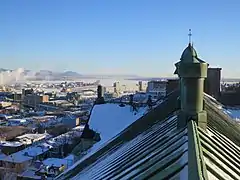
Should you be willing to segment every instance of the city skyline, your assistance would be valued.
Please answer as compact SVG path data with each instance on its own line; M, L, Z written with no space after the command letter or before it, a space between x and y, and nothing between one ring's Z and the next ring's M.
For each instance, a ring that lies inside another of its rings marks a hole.
M226 3L214 0L210 1L193 2L188 0L180 1L174 0L165 2L161 2L156 0L148 1L144 0L120 1L73 1L33 1L26 0L22 1L2 1L0 8L0 21L2 25L0 36L0 59L2 68L15 69L21 67L25 69L37 70L44 69L55 71L74 71L83 74L130 74L149 77L173 77L174 65L179 59L182 52L188 43L188 28L192 29L192 37L194 45L200 58L207 61L213 67L221 67L223 70L223 77L232 78L236 78L240 77L240 73L238 70L240 63L238 60L240 53L237 49L240 45L238 34L240 31L240 26L236 23L240 14L238 10L240 7L240 2L236 0Z

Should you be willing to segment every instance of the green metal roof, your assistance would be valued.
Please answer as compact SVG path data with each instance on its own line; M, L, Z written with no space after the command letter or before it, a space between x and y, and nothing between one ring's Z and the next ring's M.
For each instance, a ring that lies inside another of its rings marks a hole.
M72 179L116 179L146 179L153 178L157 176L168 178L172 177L177 176L181 173L187 172L187 168L185 168L187 165L187 144L188 140L187 135L187 131L183 129L182 131L176 131L176 118L175 116L155 125L150 128L132 140L121 145L120 147L108 150L105 155L101 157L94 163L85 169Z
M197 53L196 51L190 43L189 44L185 49L182 54L180 60L184 62L199 62L198 60Z
M239 180L240 178L240 148L233 143L226 137L214 129L208 128L207 132L205 132L200 129L198 131L201 141L201 145L206 166L207 172L209 179L227 179L229 180L234 179Z
M102 149L87 159L83 160L76 164L74 168L70 169L57 179L159 179L201 179L205 180L218 179L240 179L240 146L239 148L240 140L239 135L240 131L240 127L236 126L229 120L227 116L223 116L220 111L216 106L209 98L205 97L205 108L208 113L208 125L207 130L203 130L197 126L194 121L189 121L187 126L182 129L177 129L177 117L178 111L176 111L176 94L173 93L160 105L156 111L150 112L144 117L138 120L119 135L117 139L109 143ZM153 119L160 118L158 121Z

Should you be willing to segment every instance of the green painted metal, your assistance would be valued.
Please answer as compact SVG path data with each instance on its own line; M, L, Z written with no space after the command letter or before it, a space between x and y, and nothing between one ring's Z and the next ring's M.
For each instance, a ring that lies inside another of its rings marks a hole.
M208 126L229 138L232 141L237 145L240 146L240 135L239 137L240 131L240 125L230 117L226 114L213 103L212 103L210 99L206 97L204 97L205 110L207 111L207 121Z
M197 129L197 126L195 121L192 120L188 122L188 177L189 179L200 180L208 180L206 169L201 147L200 140Z
M153 147L150 148L155 148L157 151L154 152L157 154L157 156L155 156L155 158L150 161L146 161L145 165L143 160L142 163L143 161L142 165L140 164L134 168L138 168L132 173L132 177L135 174L138 178L138 176L141 172L145 175L150 175L145 172L144 169L147 169L147 167L151 167L154 163L161 161L169 152L174 152L174 147L175 149L175 150L181 148L181 146L187 141L182 137L186 135L186 132L184 131L179 134L175 134L171 137L170 135L168 140L167 138L167 141L162 140L162 143L159 143L159 145L157 145L162 147L155 147L153 143ZM114 177L113 179L119 179L124 178L124 175L131 173L131 170L127 171L123 171ZM134 159L133 163L137 164L137 162L140 162L143 158L141 154L140 156ZM170 146L173 144L175 143L175 146L173 147ZM148 155L153 151L148 151ZM182 168L184 165L185 164L182 164ZM168 151L165 150L168 149ZM159 171L161 171L160 168ZM120 169L122 168L121 166Z
M186 136L187 140L185 141L182 139L176 143L173 147L163 147L172 143L169 136L165 144L164 140L158 140L162 143L152 143L154 136L151 136L151 139L140 143L134 149L130 149L129 152L123 151L127 153L125 159L121 153L121 157L114 159L112 163L103 165L101 171L104 170L107 177L111 177L111 179L120 179L127 176L130 172L132 175L132 179L142 179L146 178L159 179L167 178L169 177L178 179L178 174L171 176L179 169L184 168L185 165L179 163L173 159L178 159L184 153L188 153L188 179L207 180L208 178L207 172L211 172L216 177L222 178L219 172L208 166L206 168L206 163L203 152L208 155L207 157L212 159L216 157L221 159L222 163L227 164L225 159L231 162L235 167L231 168L237 173L238 161L240 161L235 158L238 157L238 150L232 142L231 143L221 136L223 135L221 134L228 135L227 137L236 141L235 136L233 138L231 134L238 134L235 132L240 132L237 127L233 127L232 121L228 121L225 116L221 116L221 114L214 104L208 103L208 98L204 97L205 108L208 114L201 112L197 113L198 116L208 116L208 128L210 127L215 131L215 135L211 140L211 137L205 138L208 135L206 130L200 126L197 126L197 121L190 120L182 131L176 130L177 136L174 131L172 140L180 138L179 133L187 132ZM93 164L107 153L116 147L121 146L131 140L138 135L146 131L147 127L152 126L159 118L160 122L167 115L178 112L174 105L179 93L178 91L174 96L170 96L167 100L156 109L149 114L141 118L129 127L115 140L107 145L88 159L81 163L75 168L63 176L64 179L69 179L87 167ZM144 157L153 152L156 151L156 156L150 160L138 164ZM183 142L187 143L187 151L179 147ZM175 153L172 157L165 155L171 151ZM133 167L133 170L125 171L129 167ZM146 146L148 141L153 147ZM213 141L218 138L218 142ZM220 168L220 164L215 163ZM172 123L168 128L173 126ZM231 146L229 150L227 146ZM120 161L124 161L123 165ZM231 127L233 132L230 131ZM176 119L175 121L175 127L176 125ZM112 171L109 174L108 171Z
M202 60L197 57L196 51L190 43L184 51L179 62L175 64L176 68L175 73L180 77L181 95L180 94L181 102L181 109L182 113L180 114L179 119L178 128L182 128L186 126L188 121L191 119L195 120L199 126L206 129L207 119L206 112L203 111L203 100L204 84L204 80L207 76L208 64Z
M222 134L220 133L215 129L213 129L208 126L208 130L207 132L203 130L200 128L198 128L198 131L205 161L206 163L206 167L208 174L211 174L219 179L232 179L239 180L240 178L240 148L235 145L237 144L235 144Z
M187 62L199 62L197 57L197 53L196 51L191 44L190 42L188 45L188 46L183 52L181 56L180 60Z
M169 166L169 167L162 170L161 172L157 173L153 176L148 179L151 180L162 180L169 179L169 176L173 174L182 170L185 166L186 165L188 164L186 163L182 164L184 163L180 160L178 160L173 164ZM180 177L176 178L178 177L175 177L170 179L180 179ZM176 174L179 176L180 176L180 174Z
M204 156L211 160L212 163L214 164L220 169L228 175L233 179L239 180L238 177L239 179L239 169L236 169L236 167L227 162L224 158L216 158L216 156L220 156L217 150L213 149L210 145L206 143L205 146L208 148L203 148L203 150ZM227 166L231 168L231 171L230 171L226 168L223 166ZM219 174L218 172L215 172L214 175ZM212 152L209 151L210 148ZM216 160L219 159L220 161ZM204 141L203 143L205 143ZM237 176L238 178L236 178Z
M155 174L160 171L164 170L171 162L171 161L179 159L180 157L184 155L185 151L186 152L188 151L182 147L178 149L172 149L174 150L174 154L172 154L172 156L163 157L166 156L166 155L162 153L158 155L158 157L157 158L152 160L145 164L143 165L146 167L141 167L141 169L147 169L141 173L137 173L139 174L133 178L132 176L132 179L148 179L154 176L151 175ZM184 166L186 164L184 163L178 166L180 168ZM160 176L159 175L159 179L165 179ZM154 161L156 161L158 162L154 164ZM165 174L166 176L166 172L165 170ZM139 172L141 172L140 170ZM151 165L152 164L154 165Z

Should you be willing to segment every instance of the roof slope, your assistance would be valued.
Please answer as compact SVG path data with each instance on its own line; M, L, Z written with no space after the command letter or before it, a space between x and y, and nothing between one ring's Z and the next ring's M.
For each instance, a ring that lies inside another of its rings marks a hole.
M126 142L130 141L136 137L138 135L145 131L149 128L155 123L159 120L161 120L166 119L169 115L173 113L177 110L176 102L177 96L178 98L179 93L178 91L174 91L174 92L168 95L163 102L143 116L141 117L130 125L115 137L110 140L106 145L100 148L97 152L92 151L96 153L89 153L78 161L74 166L68 169L69 170L65 172L57 179L66 179L70 178L74 176L88 165L93 163L97 159L104 154L110 149Z
M75 167L63 174L59 179L152 179L229 179L240 179L239 169L240 165L239 159L240 153L240 139L238 136L240 129L239 125L221 110L217 106L216 102L213 102L211 98L204 96L205 108L208 114L208 126L206 131L198 127L195 122L190 120L187 127L180 129L176 128L178 109L176 101L179 92L177 91L167 97L164 102L132 124L115 138L94 154L76 164Z
M188 141L187 130L177 131L176 128L176 116L172 117L154 125L147 130L130 141L110 149L94 163L85 169L72 179L103 179L141 179L159 176L167 178L182 177L182 179L186 179L187 175L188 149Z
M210 180L219 179L226 179L230 180L232 179L239 180L240 178L240 148L230 140L226 137L214 129L210 128L207 129L207 132L205 132L199 128L198 131L201 141L201 145L206 166L208 176Z

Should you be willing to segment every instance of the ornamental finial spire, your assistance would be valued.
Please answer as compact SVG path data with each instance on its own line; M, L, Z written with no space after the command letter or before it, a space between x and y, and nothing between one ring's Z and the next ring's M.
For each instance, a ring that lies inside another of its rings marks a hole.
M188 33L189 39L189 44L192 44L192 38L191 40L192 32L190 28L189 30L189 35Z

